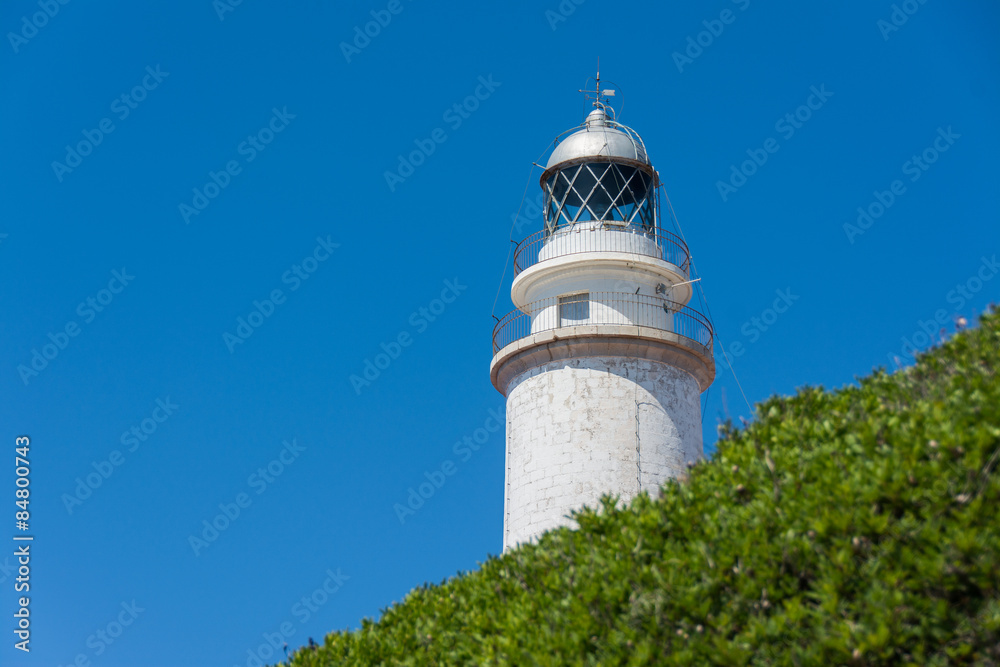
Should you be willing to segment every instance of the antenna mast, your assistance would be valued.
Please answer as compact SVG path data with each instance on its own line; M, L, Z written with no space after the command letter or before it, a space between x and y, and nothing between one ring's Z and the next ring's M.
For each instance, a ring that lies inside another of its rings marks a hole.
M613 89L601 89L600 80L601 82L600 71L600 63L598 57L598 66L595 81L595 90L588 90L582 89L577 92L585 93L585 99L590 99L590 96L593 95L593 106L607 110L610 105L606 100L602 100L601 98L615 97L616 91Z

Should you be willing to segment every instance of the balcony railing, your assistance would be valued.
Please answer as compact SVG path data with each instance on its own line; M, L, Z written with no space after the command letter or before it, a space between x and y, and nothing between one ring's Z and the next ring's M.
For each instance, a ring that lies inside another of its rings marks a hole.
M546 231L540 231L526 238L518 244L514 254L514 271L515 275L539 262L556 257L586 252L619 252L645 255L666 261L680 268L686 278L689 274L690 255L687 245L678 236L659 227L645 229L615 221L586 222L560 228L546 236Z
M493 331L493 350L494 354L512 342L539 332L577 325L628 325L648 327L673 333L701 344L711 353L714 332L711 324L704 315L688 307L661 297L612 292L593 292L593 293L543 299L511 312L498 321Z

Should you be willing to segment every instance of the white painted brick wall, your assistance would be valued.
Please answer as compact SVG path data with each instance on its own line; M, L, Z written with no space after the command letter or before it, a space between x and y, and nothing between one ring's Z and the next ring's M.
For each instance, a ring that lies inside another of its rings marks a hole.
M545 364L514 378L507 396L507 469L504 532L504 550L559 525L574 525L564 515L585 505L594 507L603 493L618 494L625 502L642 490L656 496L662 483L683 473L687 462L703 456L699 386L695 378L678 368L657 362L619 357L587 357ZM639 411L639 454L637 458L636 407Z

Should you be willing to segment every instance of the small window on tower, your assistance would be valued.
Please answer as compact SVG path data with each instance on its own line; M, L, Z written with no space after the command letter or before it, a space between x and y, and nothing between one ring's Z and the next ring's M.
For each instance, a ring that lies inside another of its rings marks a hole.
M589 318L589 293L580 293L571 295L559 297L559 304L560 326L571 326L586 323Z

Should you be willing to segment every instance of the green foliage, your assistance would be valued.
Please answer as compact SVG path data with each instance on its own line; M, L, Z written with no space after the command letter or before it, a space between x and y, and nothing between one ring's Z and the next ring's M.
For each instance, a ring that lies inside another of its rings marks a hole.
M686 480L667 484L658 500L642 495L625 507L606 497L599 509L576 514L579 530L559 529L440 585L421 587L356 632L332 632L318 649L300 648L289 664L298 667L345 665L916 665L1000 665L1000 518L1000 482L995 471L1000 451L1000 377L994 373L1000 359L1000 317L995 314L922 357L915 366L891 375L881 371L840 392L804 387L795 397L774 397L758 406L758 419L741 432L725 426L713 458L694 467Z

